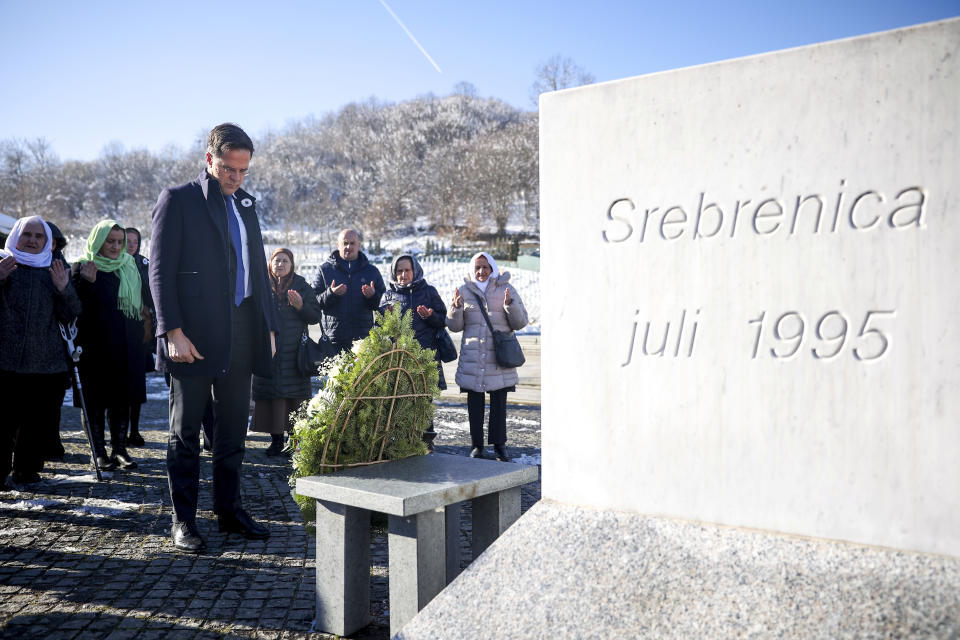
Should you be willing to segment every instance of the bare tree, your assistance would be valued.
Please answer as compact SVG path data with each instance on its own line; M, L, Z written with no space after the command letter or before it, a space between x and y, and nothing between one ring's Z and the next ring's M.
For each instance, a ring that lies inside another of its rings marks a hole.
M578 86L595 82L595 77L577 64L570 58L555 54L535 68L534 73L535 80L531 87L530 98L533 105L537 108L540 93L559 90Z

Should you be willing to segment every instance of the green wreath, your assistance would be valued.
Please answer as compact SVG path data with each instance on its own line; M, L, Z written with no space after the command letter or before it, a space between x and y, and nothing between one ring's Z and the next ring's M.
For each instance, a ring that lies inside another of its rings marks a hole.
M421 436L431 422L434 412L433 399L439 396L438 375L434 350L422 348L414 336L411 312L402 313L396 305L393 310L375 314L375 325L367 337L355 343L352 349L326 361L319 371L326 380L324 388L297 410L291 439L295 450L290 484L295 487L296 478L334 472L342 469L426 454L428 450ZM315 514L315 500L296 493L295 498L307 522L312 522Z

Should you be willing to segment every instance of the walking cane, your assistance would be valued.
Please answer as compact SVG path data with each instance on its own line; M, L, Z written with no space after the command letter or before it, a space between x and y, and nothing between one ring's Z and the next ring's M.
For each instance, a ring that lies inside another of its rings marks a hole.
M102 475L97 460L97 456L91 431L87 410L77 366L83 347L74 344L77 335L76 318L67 327L61 323L59 327L61 335L65 343L70 362L70 367L77 392L79 396L81 412L81 423L91 450L91 457L98 481L102 481Z

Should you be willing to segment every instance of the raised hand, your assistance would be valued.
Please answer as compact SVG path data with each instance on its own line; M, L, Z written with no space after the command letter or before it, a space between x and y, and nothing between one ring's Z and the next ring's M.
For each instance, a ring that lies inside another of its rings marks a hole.
M298 292L292 289L287 289L287 299L289 303L294 309L299 310L303 308L303 302L302 298Z
M376 291L372 280L369 284L364 284L361 289L362 293L366 298L370 298L375 295Z
M89 282L93 283L96 279L97 269L96 264L92 262L85 262L81 264L79 271L81 277Z
M66 269L60 260L53 260L50 267L51 278L55 287L58 292L62 292L65 288L69 281L69 276Z
M16 259L12 254L0 260L0 281L4 280L16 269L17 265Z
M331 283L330 288L333 293L339 296L345 295L347 288L346 284L337 285L336 281L334 279Z
M424 319L428 318L433 315L434 311L433 309L424 305L419 305L416 309L419 316Z
M463 298L460 292L459 293L459 288L455 288L454 297L453 296L452 306L455 308L461 308L463 305Z

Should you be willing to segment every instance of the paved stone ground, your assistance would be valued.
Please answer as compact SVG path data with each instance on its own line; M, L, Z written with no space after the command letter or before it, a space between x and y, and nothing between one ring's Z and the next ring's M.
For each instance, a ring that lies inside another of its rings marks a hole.
M5 638L332 638L325 634L310 632L314 610L314 567L315 541L302 520L288 487L289 461L264 455L270 437L249 433L243 473L244 506L254 518L270 526L271 538L262 542L217 532L210 494L211 457L202 455L199 525L208 549L201 555L179 553L168 543L171 513L165 473L167 426L166 390L161 376L148 376L148 403L144 406L141 431L147 446L130 450L141 464L137 470L106 473L99 483L89 465L89 451L80 426L79 410L64 406L61 434L67 453L64 462L48 462L39 483L0 494L0 637ZM388 638L389 632L386 533L376 521L371 530L371 611L373 623L350 637L359 640ZM507 412L511 453L528 464L540 461L540 416L539 407L511 406ZM463 455L470 448L465 406L446 402L437 408L438 451ZM470 563L469 507L461 522L461 565ZM523 487L521 504L524 511L540 498L539 482Z

